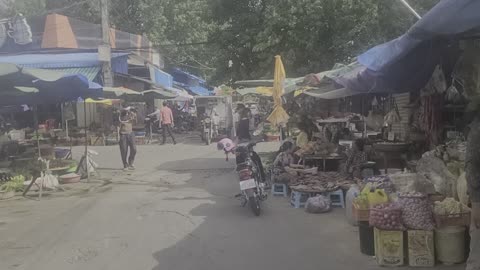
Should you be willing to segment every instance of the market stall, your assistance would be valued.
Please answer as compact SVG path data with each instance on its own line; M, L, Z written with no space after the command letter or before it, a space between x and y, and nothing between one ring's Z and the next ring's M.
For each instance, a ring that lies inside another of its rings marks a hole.
M57 176L77 166L71 162L54 161L57 154L52 144L55 143L54 136L43 137L42 135L56 133L54 121L47 121L42 125L38 124L37 106L43 104L58 104L78 99L80 97L99 97L102 93L101 86L91 83L83 75L67 75L57 72L24 68L20 68L13 64L3 63L0 66L0 83L4 86L0 92L1 104L10 106L15 105L26 107L25 103L31 105L33 119L33 135L29 135L29 130L13 130L3 137L7 140L2 145L2 151L14 146L28 148L24 151L17 151L15 156L2 156L9 164L3 170L14 181L22 176L28 186L25 190L24 195L34 185L38 186L40 191L39 195L41 196L43 188L54 189L60 188ZM13 191L8 181L0 188L5 192ZM33 152L28 150L30 145L36 148ZM28 162L32 163L31 167L27 166ZM22 164L20 168L14 164ZM21 188L14 188L15 192Z
M467 184L464 171L466 149L464 134L469 112L462 109L470 107L478 114L478 89L475 85L478 81L478 47L470 40L455 44L460 39L469 39L478 30L479 20L472 14L480 7L476 1L442 1L401 37L376 47L358 57L359 63L349 65L349 70L342 74L325 74L329 81L324 84L318 83L317 93L305 92L300 95L314 96L323 100L348 100L348 96L376 98L376 102L357 113L367 117L369 111L375 107L383 107L381 121L376 136L366 136L372 146L377 162L382 162L385 170L383 175L363 177L346 192L346 212L348 221L359 226L360 252L370 256L374 256L378 264L384 266L401 266L407 264L413 267L432 267L439 263L450 265L465 262L468 256L467 246L471 219L470 201L467 194ZM306 206L311 198L305 198ZM446 35L453 38L443 39Z

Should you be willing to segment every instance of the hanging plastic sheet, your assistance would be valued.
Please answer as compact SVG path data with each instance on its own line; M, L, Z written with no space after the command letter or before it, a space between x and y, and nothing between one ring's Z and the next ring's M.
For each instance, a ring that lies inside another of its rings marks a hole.
M340 84L352 90L367 93L383 92L394 93L406 92L423 88L430 78L436 66L442 63L442 57L448 54L455 54L457 49L453 44L461 39L477 36L480 32L480 0L443 0L422 17L410 30L398 38L370 49L358 57L358 61L363 65L363 69L357 70L341 80Z

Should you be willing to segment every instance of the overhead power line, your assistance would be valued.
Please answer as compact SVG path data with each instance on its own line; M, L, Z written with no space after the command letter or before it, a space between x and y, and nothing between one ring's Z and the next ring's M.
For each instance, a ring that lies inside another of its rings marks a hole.
M400 0L401 3L404 4L407 8L408 9L413 13L416 18L417 16L417 19L421 19L421 17L411 6L406 0Z

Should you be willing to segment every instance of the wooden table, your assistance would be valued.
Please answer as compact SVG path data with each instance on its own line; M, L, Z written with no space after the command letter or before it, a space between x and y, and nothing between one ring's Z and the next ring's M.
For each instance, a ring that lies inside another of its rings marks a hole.
M323 170L325 173L326 169L326 161L329 160L334 160L338 161L344 159L340 156L329 156L311 155L306 155L302 157L304 167L305 165L307 160L322 160L323 162Z

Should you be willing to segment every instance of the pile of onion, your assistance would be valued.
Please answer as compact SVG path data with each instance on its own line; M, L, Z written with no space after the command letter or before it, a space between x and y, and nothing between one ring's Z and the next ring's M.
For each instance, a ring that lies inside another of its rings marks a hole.
M402 217L404 225L409 229L420 230L433 230L435 226L434 220L433 219L432 206L426 195L422 193L412 192L408 193L403 193L399 195L399 203L402 207Z
M369 220L370 226L373 226L379 229L386 230L406 230L402 222L402 212L401 207L395 204L381 204L374 207L370 209L370 213Z

